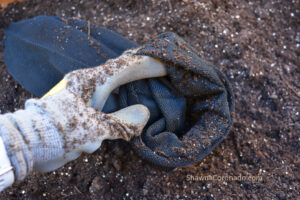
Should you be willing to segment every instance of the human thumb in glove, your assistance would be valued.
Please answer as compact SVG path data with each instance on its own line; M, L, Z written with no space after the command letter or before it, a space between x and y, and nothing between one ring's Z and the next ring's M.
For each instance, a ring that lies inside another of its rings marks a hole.
M128 50L122 54L119 58L113 60L109 60L104 64L94 68L84 69L74 71L66 75L59 85L42 99L30 99L25 104L25 110L21 110L0 116L0 135L3 140L7 154L14 169L14 173L17 180L23 180L30 172L34 170L47 172L58 168L62 166L66 163L79 157L82 152L92 153L99 148L103 140L108 139L119 139L130 140L132 137L140 135L149 118L149 111L144 105L134 105L110 114L105 114L100 111L112 90L123 84L133 81L146 78L162 76L166 75L166 71L162 63L150 57L146 56L134 55L137 50Z

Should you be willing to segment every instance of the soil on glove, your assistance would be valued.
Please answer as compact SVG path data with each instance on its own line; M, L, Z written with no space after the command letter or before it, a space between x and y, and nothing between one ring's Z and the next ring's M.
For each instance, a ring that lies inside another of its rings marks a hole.
M162 32L171 31L182 37L196 49L201 57L219 66L228 77L232 85L236 100L236 110L233 128L225 140L206 158L194 165L167 171L154 166L143 160L132 150L129 144L123 141L105 141L100 149L91 155L86 154L56 171L46 174L34 173L23 182L14 185L0 194L0 199L149 199L296 199L300 197L300 160L299 156L300 132L300 26L300 0L252 1L229 1L215 0L211 1L175 0L156 1L140 0L110 0L100 1L91 0L87 1L77 0L53 1L33 0L8 5L6 9L0 12L0 39L4 39L4 29L12 22L40 15L56 15L62 17L74 17L88 21L92 24L102 25L114 30L139 43L143 43ZM20 86L8 73L4 63L3 46L0 46L0 110L2 114L22 108L26 99L33 97Z

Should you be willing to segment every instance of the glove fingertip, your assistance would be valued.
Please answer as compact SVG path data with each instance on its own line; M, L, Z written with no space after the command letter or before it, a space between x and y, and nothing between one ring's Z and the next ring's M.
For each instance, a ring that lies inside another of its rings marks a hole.
M147 123L150 117L150 113L149 109L146 106L139 104L135 105L133 105L120 110L116 112L109 114L112 116L118 119L123 123L129 125L127 126L135 127L138 131L140 134L142 131L142 130Z

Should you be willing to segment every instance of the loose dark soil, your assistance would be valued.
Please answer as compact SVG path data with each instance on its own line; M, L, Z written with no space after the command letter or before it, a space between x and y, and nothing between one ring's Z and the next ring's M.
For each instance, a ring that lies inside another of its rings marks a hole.
M85 1L73 0L57 1L32 0L27 2L11 4L4 10L0 12L0 38L4 39L4 29L11 22L33 17L39 15L55 15L63 17L74 17L90 21L94 24L102 25L114 30L139 43L143 43L159 33L170 31L177 33L198 50L202 57L220 67L227 75L232 85L236 99L236 110L234 126L226 139L205 159L194 165L167 171L151 165L134 153L129 144L123 141L105 141L100 150L90 155L84 155L77 160L54 172L45 174L35 173L21 183L17 183L0 194L0 199L296 199L300 197L300 160L299 156L300 132L300 67L300 0L242 1L238 0L228 1L216 0L212 1L174 0L165 1L131 0L127 1L117 0L98 1L94 0ZM24 101L32 96L16 83L6 70L3 58L3 47L0 46L0 113L6 113L23 107ZM220 179L229 176L259 176L259 181L241 180L190 181L191 177L210 176Z

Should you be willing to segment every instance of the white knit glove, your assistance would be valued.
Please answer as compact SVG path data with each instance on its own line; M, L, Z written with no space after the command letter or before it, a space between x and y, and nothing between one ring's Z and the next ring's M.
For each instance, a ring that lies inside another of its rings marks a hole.
M42 99L31 99L26 102L25 106L25 110L21 110L0 116L0 135L2 138L9 158L13 166L15 175L17 180L21 180L33 170L44 171L50 171L60 167L66 163L79 157L82 152L92 153L99 148L103 140L108 139L123 139L128 141L134 136L138 136L149 119L149 111L144 105L137 105L131 106L114 113L109 114L105 114L100 111L112 90L123 84L140 79L162 76L166 74L166 70L161 62L147 56L140 56L134 55L135 50L129 50L122 54L119 58L108 61L104 64L94 68L78 70L67 74L61 83Z

